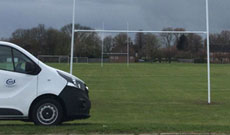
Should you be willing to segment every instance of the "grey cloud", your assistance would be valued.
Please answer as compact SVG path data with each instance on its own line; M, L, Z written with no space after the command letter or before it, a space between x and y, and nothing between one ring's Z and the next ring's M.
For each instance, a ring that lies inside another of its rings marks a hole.
M189 30L205 30L205 0L77 0L76 15L76 22L95 28L100 29L102 28L102 24L104 21L106 29L126 29L126 23L128 22L130 26L130 29L137 30L135 29L154 30L160 30L165 27L183 27ZM0 0L0 37L8 37L12 32L18 28L30 28L38 25L39 24L44 24L49 27L59 28L67 24L72 22L72 0ZM230 3L230 0L210 0L210 24L211 32L216 32L230 28L230 19L228 15Z

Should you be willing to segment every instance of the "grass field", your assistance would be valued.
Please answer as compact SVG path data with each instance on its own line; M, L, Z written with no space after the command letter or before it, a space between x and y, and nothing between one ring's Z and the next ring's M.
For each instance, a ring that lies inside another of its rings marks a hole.
M207 105L207 73L205 64L131 64L128 69L125 64L107 64L102 68L97 64L84 64L74 65L74 74L85 81L88 85L90 89L90 96L92 103L91 118L86 120L76 121L65 123L61 126L53 127L39 127L35 126L31 123L25 123L16 121L0 121L0 133L96 133L138 133L167 132L225 132L230 133L230 65L211 65L212 97L213 105ZM62 64L49 64L52 66L67 71L69 69L68 65Z

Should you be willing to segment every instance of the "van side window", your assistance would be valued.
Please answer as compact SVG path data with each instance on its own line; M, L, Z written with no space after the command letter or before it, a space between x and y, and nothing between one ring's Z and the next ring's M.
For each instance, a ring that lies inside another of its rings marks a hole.
M13 50L13 54L15 67L15 71L20 73L24 73L28 72L26 71L26 67L27 63L35 64L30 60L30 59L20 52L14 49Z
M3 46L0 46L0 69L4 70L13 71L14 71L14 66L12 56L12 52L11 48Z

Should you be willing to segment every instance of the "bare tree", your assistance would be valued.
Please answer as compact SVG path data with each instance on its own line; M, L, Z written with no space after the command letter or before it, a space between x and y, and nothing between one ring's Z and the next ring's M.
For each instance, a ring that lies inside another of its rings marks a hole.
M178 43L181 36L185 34L175 33L174 34L175 40L175 44L177 44ZM175 28L174 31L185 31L185 29L183 28Z
M122 53L126 53L127 51L127 41L128 43L127 38L127 34L121 33L119 33L119 34L115 36L113 40L114 44L114 48L116 48L116 51ZM130 41L131 41L130 37L129 40Z
M189 51L193 54L197 54L201 49L204 49L203 44L203 40L201 36L197 34L188 34L187 38L188 40L188 47Z
M163 44L168 48L169 48L174 45L175 37L174 39L174 34L170 33L164 33L160 34ZM175 29L168 27L170 28L165 28L161 31L172 31Z
M17 44L31 52L35 55L39 55L40 54L45 53L46 47L46 41L47 35L45 25L39 24L38 26L31 29L19 29L14 32L13 33L11 39L10 37L10 42L16 43Z
M221 63L225 62L223 60L227 58L229 62L230 60L229 54L230 48L230 31L225 30L220 33L212 34L210 36L210 41L211 51L213 55L212 56L217 59L220 63Z
M108 36L104 38L104 52L111 52L113 47L114 47L113 38L112 36Z
M163 45L165 46L167 51L164 52L168 54L164 56L166 56L169 63L171 63L171 60L173 56L171 52L171 47L174 45L175 41L174 34L170 33L164 33L160 34ZM170 28L164 28L163 31L172 31L175 29L168 27Z
M135 41L136 51L138 53L138 57L140 58L143 57L144 53L143 52L143 47L145 43L145 34L143 33L137 33L135 37Z
M149 34L151 33L145 35L145 43L146 43L143 48L143 52L144 52L146 58L150 60L150 59L152 60L157 57L158 53L157 55L157 52L160 46L157 38L154 34Z
M210 41L211 45L230 45L230 31L223 31L219 34L215 33L217 34L211 34L210 37Z

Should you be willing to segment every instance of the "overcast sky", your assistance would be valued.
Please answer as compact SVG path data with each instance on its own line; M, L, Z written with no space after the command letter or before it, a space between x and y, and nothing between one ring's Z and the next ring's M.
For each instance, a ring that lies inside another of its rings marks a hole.
M101 29L103 21L105 24L105 29L125 29L128 21L131 30L160 30L165 27L182 27L188 30L205 30L205 0L77 0L76 9L76 22L96 29ZM45 24L47 27L60 28L65 25L72 22L72 0L0 0L0 37L9 37L13 31L19 28L29 28L37 26L39 24ZM225 29L230 30L230 0L209 0L210 8L210 32L218 32Z

